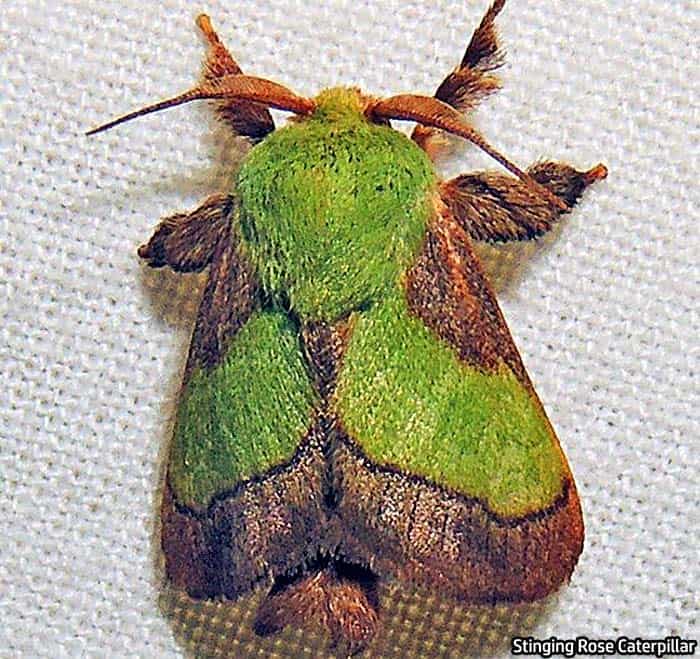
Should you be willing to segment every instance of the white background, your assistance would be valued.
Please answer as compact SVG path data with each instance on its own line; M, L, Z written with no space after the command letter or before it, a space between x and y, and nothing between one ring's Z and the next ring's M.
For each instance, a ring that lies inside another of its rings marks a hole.
M334 84L355 84L372 93L431 92L460 58L469 36L486 9L486 2L209 2L23 2L4 0L0 21L0 366L0 509L0 655L4 657L181 656L184 651L158 606L157 502L173 407L197 301L197 279L147 271L134 255L161 215L188 208L226 182L237 146L214 123L205 107L191 105L147 118L88 140L83 131L120 113L185 89L196 80L203 48L193 22L197 12L207 10L245 72L277 80L308 96ZM698 91L697 40L700 10L696 2L535 0L509 3L498 22L508 51L504 90L482 106L477 123L491 141L522 166L543 157L564 159L584 168L603 160L611 170L608 180L595 186L553 239L534 249L504 250L505 266L496 266L501 302L530 373L559 434L577 480L587 523L586 548L572 582L530 632L537 637L697 634L699 417L698 382ZM465 146L449 164L450 174L486 165L486 158Z

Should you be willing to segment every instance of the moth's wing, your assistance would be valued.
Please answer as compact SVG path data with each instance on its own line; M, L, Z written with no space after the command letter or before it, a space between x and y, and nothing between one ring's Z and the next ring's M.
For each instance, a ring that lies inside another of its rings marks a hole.
M501 313L465 233L447 211L430 227L418 262L408 271L405 286L392 298L356 315L334 395L339 431L333 462L344 534L341 549L349 559L368 564L380 573L427 583L471 601L526 601L545 596L569 578L583 546L583 528L580 506L570 469L524 368Z
M162 509L162 546L165 554L167 575L172 583L195 597L236 596L260 580L271 580L316 555L322 525L323 479L322 433L315 412L317 397L301 351L298 332L286 315L264 306L254 272L242 256L231 228L214 251L192 339L184 381L177 410Z

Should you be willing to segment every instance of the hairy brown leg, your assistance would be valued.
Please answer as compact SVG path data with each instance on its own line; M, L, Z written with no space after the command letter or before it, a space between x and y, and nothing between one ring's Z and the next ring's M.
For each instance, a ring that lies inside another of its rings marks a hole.
M274 130L275 126L269 111L263 106L251 102L232 99L227 99L216 103L217 114L222 121L233 129L236 134L249 138L253 141L258 141ZM213 27L210 18L204 14L197 16L196 22L203 34L208 44L209 48L203 67L203 77L206 82L213 83L224 76L241 74L242 70L220 39Z
M170 266L175 272L199 272L209 265L218 244L227 234L235 204L234 198L224 194L216 194L207 198L199 207L187 213L178 213L163 219L148 242L140 247L138 251L139 256L147 261L148 265L155 268Z
M440 187L441 198L451 211L455 218L474 240L490 242L503 242L536 238L551 230L555 223L566 211L554 206L521 180L498 172L485 171L462 175L442 183ZM533 179L566 202L567 210L574 206L585 189L594 182L604 179L607 175L607 169L601 163L586 171L579 171L567 164L555 162L543 162L531 166L527 171Z
M501 48L495 24L495 19L505 5L505 0L496 0L487 11L478 27L474 31L460 63L455 69L446 76L437 89L434 97L465 113L472 112L482 100L500 89L502 81L492 72L504 63L504 54ZM414 129L411 138L435 160L449 144L440 130L419 125Z

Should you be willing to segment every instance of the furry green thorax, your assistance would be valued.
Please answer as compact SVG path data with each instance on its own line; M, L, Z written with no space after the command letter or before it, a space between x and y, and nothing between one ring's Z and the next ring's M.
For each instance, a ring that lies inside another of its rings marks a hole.
M294 311L305 318L330 320L381 297L412 262L421 244L430 215L432 194L437 179L427 155L405 135L389 127L373 124L364 116L362 96L354 89L336 88L323 91L316 99L318 106L313 115L276 131L251 150L242 167L236 186L241 202L241 233L243 248L254 264L268 293L286 300Z

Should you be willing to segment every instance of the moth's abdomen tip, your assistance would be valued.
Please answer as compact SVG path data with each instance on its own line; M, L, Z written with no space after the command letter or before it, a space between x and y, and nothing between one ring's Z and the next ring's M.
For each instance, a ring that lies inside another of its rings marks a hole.
M376 578L361 567L358 571L338 563L312 569L306 574L284 586L273 590L260 604L254 625L255 633L260 636L267 636L278 632L288 625L304 628L311 617L308 612L318 612L315 621L325 626L336 644L340 642L347 644L352 654L364 649L379 629L379 617L375 598Z

